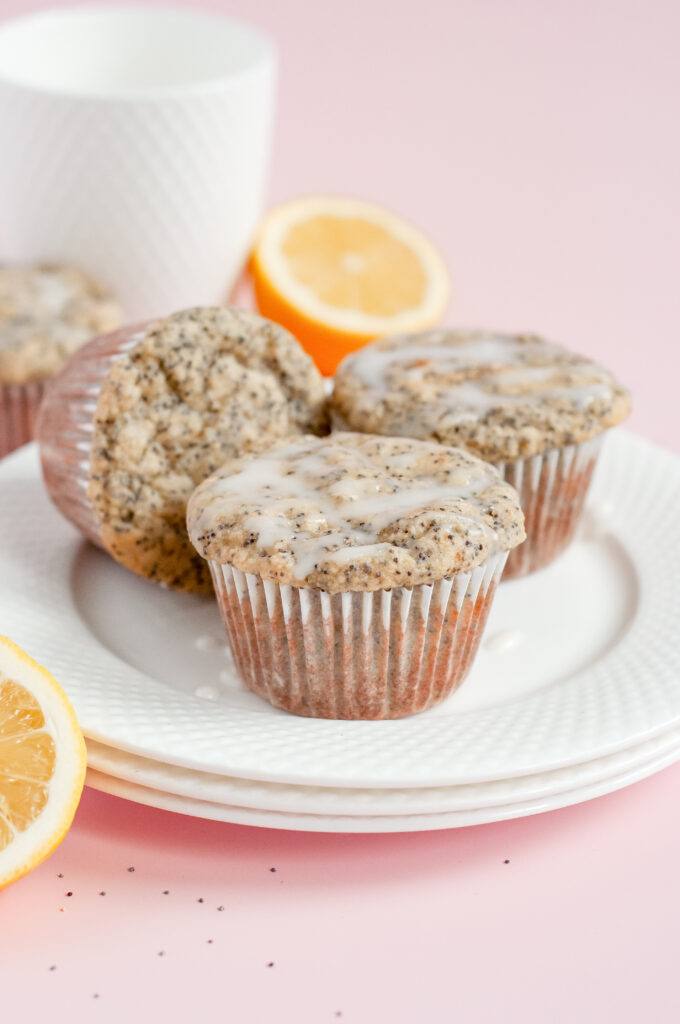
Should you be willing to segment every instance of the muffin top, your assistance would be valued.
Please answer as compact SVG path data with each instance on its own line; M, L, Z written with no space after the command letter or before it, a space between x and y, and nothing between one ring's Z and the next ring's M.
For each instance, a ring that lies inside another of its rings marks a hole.
M47 266L0 268L0 383L23 384L30 380L53 376L75 350L95 335L115 329L121 323L121 311L118 305L104 289L80 271L69 267Z
M102 385L95 412L88 495L101 528L102 543L115 558L139 574L178 589L211 592L208 569L189 543L186 530L186 501L196 485L225 462L246 452L263 449L290 435L323 430L325 419L325 392L323 378L293 336L279 326L252 313L224 308L197 308L183 311L143 327L136 344L115 360Z
M439 330L382 339L346 357L336 372L332 410L340 427L371 433L415 437L463 447L481 457L495 462L512 461L584 441L621 422L630 411L630 396L605 369L564 348L533 335L511 335L480 331Z
M282 583L319 588L329 592L372 591L430 583L473 568L495 553L512 548L524 539L523 517L515 490L503 481L495 468L460 450L416 440L340 432L326 438L304 437L253 458L233 459L202 483L192 495L188 507L188 529L193 544L204 557Z

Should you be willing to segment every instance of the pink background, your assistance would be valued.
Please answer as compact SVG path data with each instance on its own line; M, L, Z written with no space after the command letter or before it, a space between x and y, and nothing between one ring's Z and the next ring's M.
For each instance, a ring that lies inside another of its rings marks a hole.
M284 833L195 821L86 791L72 831L52 859L0 897L0 966L3 1017L31 1021L48 1008L56 1019L189 1021L202 1013L209 1020L310 1024L341 1019L354 1024L468 1022L677 1021L678 878L680 765L629 789L575 808L514 822L439 833L372 837ZM680 242L678 109L680 5L648 0L408 0L236 0L208 5L251 20L275 36L281 51L280 107L270 199L313 191L351 193L383 202L422 226L445 251L456 284L450 323L539 330L608 363L635 391L634 429L680 452L680 415L677 398ZM2 16L39 8L39 4L0 0Z

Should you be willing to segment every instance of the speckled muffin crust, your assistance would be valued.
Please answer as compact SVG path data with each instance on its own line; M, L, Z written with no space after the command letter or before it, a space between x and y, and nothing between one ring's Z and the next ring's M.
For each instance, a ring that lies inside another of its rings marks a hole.
M94 336L115 329L121 322L121 308L102 287L80 271L70 267L45 265L33 267L0 267L0 384L19 384L54 376L75 350Z
M514 461L590 439L621 422L630 413L630 395L609 372L589 360L533 335L511 335L480 331L437 330L379 340L348 356L340 365L334 381L333 418L340 427L370 433L414 437L462 447L492 462Z
M262 450L286 437L308 431L322 432L325 424L325 391L322 377L292 335L279 326L252 313L224 308L196 308L174 314L147 327L134 347L114 363L102 387L95 412L88 495L101 526L101 540L113 557L140 575L182 590L210 592L208 567L188 541L185 518L187 498L198 484L226 461L249 451Z
M415 440L338 432L326 438L305 437L254 458L240 458L226 464L194 491L188 506L188 527L192 542L203 557L282 583L318 588L330 592L373 591L431 583L474 568L492 554L512 548L524 539L523 518L516 493L493 467L460 450Z

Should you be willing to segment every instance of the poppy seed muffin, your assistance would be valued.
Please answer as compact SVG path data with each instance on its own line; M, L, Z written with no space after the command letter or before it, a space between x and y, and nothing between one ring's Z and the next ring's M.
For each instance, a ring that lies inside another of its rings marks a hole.
M602 433L621 422L630 412L630 395L606 369L562 347L532 335L510 335L479 331L435 330L416 335L381 339L345 359L336 374L332 404L334 421L339 427L373 433L415 437L461 447L493 463L519 491L526 519L527 542L509 558L505 578L524 574L549 563L566 547L576 528L592 474Z
M33 437L33 423L46 381L57 373L75 350L96 335L113 329L121 323L121 309L104 289L85 274L70 266L0 267L0 457Z
M190 539L209 564L235 660L247 685L278 707L314 717L392 718L422 710L445 698L464 679L474 657L495 588L508 551L524 540L523 518L517 495L492 466L461 450L415 440L339 432L327 438L304 437L283 444L272 451L228 462L195 490L188 503L187 518Z
M295 339L284 329L252 313L227 308L196 308L98 340L79 355L56 384L39 423L45 478L53 498L66 514L77 521L83 498L82 465L76 481L59 479L59 473L74 445L74 406L81 436L88 435L87 496L92 515L77 524L96 537L114 558L139 575L181 590L210 593L210 578L205 565L189 542L186 531L186 501L198 483L229 459L248 451L258 451L290 435L325 429L325 393L323 379ZM58 421L64 410L69 410L66 421ZM91 395L96 393L96 406L93 410Z

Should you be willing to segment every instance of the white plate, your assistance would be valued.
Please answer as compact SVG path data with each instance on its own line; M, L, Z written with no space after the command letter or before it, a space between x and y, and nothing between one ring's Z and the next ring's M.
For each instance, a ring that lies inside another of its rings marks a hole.
M86 781L93 788L146 805L193 816L238 824L298 831L349 833L377 833L426 831L482 824L540 813L561 808L601 796L634 783L665 768L678 759L678 747L670 751L656 754L648 760L613 776L553 795L528 798L501 805L450 811L445 813L431 813L403 815L334 815L289 813L216 803L152 789L89 769Z
M680 642L677 629L680 610L680 545L677 541L676 511L680 503L680 459L640 439L617 431L607 441L593 487L590 538L577 543L554 565L531 578L502 584L487 627L486 644L461 691L434 711L392 723L310 721L280 712L245 691L225 662L224 652L196 649L198 639L223 637L216 608L211 601L168 592L135 577L85 543L51 506L41 485L35 447L24 449L0 463L0 578L3 582L0 627L54 672L70 694L87 735L110 745L162 761L220 774L309 785L387 787L458 785L530 774L591 760L639 743L680 723ZM514 638L521 637L514 650L493 650Z
M582 789L628 773L657 759L680 758L680 729L675 728L637 745L599 759L539 774L492 782L446 787L426 787L362 789L300 786L242 779L200 772L141 758L88 740L88 766L103 775L108 775L146 788L203 802L283 813L357 817L404 816L470 811L544 799L547 807L558 806L563 793Z

